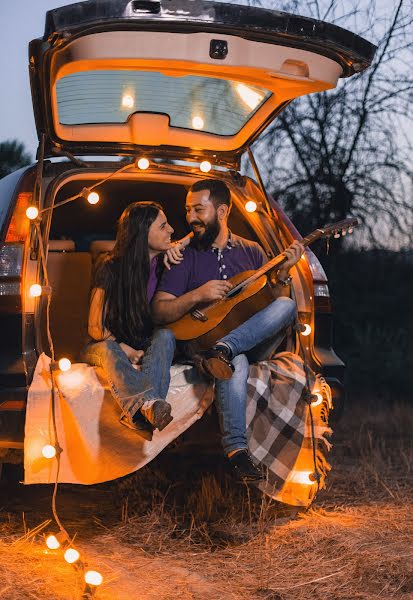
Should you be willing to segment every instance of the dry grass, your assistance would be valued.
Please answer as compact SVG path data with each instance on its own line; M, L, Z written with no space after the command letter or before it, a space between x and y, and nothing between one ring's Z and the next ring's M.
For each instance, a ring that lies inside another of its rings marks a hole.
M78 532L79 545L91 566L99 567L105 576L105 583L96 596L103 599L182 600L227 599L298 600L307 598L324 600L413 599L413 440L413 407L406 405L353 407L337 425L332 458L333 470L326 490L321 493L311 510L294 520L287 520L276 506L243 486L234 485L218 465L218 479L208 465L183 467L174 454L156 466L105 489L75 488L62 488L60 495L61 512L68 530ZM0 572L0 598L10 600L33 598L60 600L81 598L82 585L80 576L54 552L46 556L39 537L27 535L17 542L17 531L22 529L21 512L8 506L3 511ZM44 500L32 499L40 507L29 518L36 525L44 516ZM176 473L175 479L165 474Z

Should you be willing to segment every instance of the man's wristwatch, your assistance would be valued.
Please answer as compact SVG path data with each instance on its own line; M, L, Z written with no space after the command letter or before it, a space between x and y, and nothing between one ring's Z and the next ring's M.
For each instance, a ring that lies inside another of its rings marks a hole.
M292 279L291 275L290 275L285 279L283 279L278 276L277 277L277 283L281 284L283 287L287 287L291 285Z

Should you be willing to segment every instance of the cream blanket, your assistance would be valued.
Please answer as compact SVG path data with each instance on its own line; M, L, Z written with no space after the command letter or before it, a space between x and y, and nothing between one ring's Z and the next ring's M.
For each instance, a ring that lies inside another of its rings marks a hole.
M59 482L83 484L94 484L124 476L137 470L155 458L164 448L202 416L213 400L213 389L200 379L192 367L184 365L174 365L171 370L171 384L167 399L172 407L173 421L161 432L155 431L151 442L145 441L135 432L120 424L120 409L106 386L100 370L83 363L73 364L71 370L65 373L56 372L60 394L56 396L56 416L58 439L62 449ZM41 450L45 444L54 444L50 397L51 382L49 369L50 359L43 353L39 358L32 383L29 390L26 416L24 454L25 484L51 483L55 481L57 461L44 458Z

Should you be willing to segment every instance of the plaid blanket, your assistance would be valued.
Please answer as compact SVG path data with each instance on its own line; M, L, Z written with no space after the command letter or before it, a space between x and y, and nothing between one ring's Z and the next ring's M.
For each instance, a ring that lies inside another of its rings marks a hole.
M324 480L329 467L325 457L325 451L330 449L331 445L324 435L332 433L327 422L328 413L331 407L331 392L324 379L307 370L308 382L305 373L303 361L300 356L287 352L283 352L274 356L272 360L251 365L248 383L247 430L249 449L256 461L267 467L267 481L259 484L261 490L275 499L290 504L305 506L309 505L318 489L324 485ZM308 384L311 392L317 390L323 394L323 400L318 406L311 408L313 420L312 428L309 404L305 398ZM311 479L317 471L320 477L319 483Z

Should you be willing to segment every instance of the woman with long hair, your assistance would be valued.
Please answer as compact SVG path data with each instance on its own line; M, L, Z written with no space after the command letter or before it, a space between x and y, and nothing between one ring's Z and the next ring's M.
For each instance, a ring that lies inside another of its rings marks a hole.
M84 358L89 364L102 367L109 382L112 394L122 409L121 423L137 431L146 439L151 440L153 429L163 430L172 420L170 404L165 400L170 382L170 371L175 349L175 338L169 329L155 329L151 316L150 302L155 292L162 264L161 256L172 247L171 236L174 230L169 224L161 206L152 202L136 202L129 205L120 216L114 249L97 271L91 297L88 330L91 340L85 349Z

